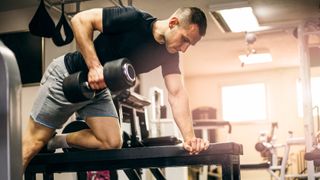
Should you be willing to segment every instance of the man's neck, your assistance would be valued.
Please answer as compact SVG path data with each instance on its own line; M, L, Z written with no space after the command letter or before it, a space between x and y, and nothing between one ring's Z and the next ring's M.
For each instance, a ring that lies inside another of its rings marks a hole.
M152 31L153 35L155 40L160 44L164 44L165 42L165 40L164 35L167 23L167 21L165 20L158 20L153 24Z

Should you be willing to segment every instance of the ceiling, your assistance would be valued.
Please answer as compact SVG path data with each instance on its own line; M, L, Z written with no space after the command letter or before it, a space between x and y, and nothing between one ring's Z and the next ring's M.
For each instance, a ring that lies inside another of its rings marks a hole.
M149 12L160 19L166 18L177 8L183 6L197 6L205 11L208 19L208 27L206 36L195 46L190 47L186 53L182 54L183 58L183 66L185 75L190 77L211 74L230 73L234 72L255 71L259 70L299 66L298 41L293 34L294 29L304 20L309 18L320 17L320 12L319 8L320 4L319 0L248 0L249 4L252 6L260 25L266 29L255 32L257 39L252 46L258 51L261 49L270 51L273 58L273 63L268 63L253 65L246 65L242 67L237 55L245 52L246 48L245 33L223 33L210 17L209 12L209 5L232 2L238 0L133 0L133 6ZM2 0L0 8L0 12L24 8L37 6L40 0ZM91 0L80 3L80 9L82 10L97 7L104 7L113 5L116 0ZM125 5L127 1L123 0Z

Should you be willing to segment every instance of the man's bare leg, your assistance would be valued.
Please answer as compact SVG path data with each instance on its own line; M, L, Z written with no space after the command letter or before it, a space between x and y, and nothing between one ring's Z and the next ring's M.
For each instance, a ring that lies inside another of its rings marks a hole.
M91 129L86 129L79 131L67 134L66 139L67 144L72 147L80 148L85 149L116 149L121 148L122 144L122 137L118 118L110 117L91 117L86 119L86 122Z
M67 142L68 146L86 149L116 149L121 148L122 144L122 139L121 132L118 119L111 117L89 117L86 121L90 129L87 129L67 134L65 137ZM24 170L30 161L41 149L44 145L48 143L54 132L54 129L49 128L39 124L35 122L30 118L28 126L23 138L23 164ZM62 145L55 145L58 146L62 147Z
M23 167L25 171L25 169L30 161L42 148L49 140L52 136L55 130L56 129L53 129L49 128L37 123L30 117L28 123L27 127L23 135L22 145L22 149Z

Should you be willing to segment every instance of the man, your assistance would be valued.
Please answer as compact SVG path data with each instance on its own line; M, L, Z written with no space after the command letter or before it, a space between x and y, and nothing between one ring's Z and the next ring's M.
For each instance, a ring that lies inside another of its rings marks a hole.
M23 164L25 168L33 156L37 154L44 145L48 143L48 149L73 147L91 149L106 149L121 148L122 138L117 114L108 89L103 76L103 64L108 61L123 57L130 59L135 69L137 74L145 73L159 66L162 68L162 73L168 93L169 100L175 121L181 132L184 140L183 147L192 154L196 154L208 148L208 141L195 137L190 114L187 94L184 89L179 66L179 52L185 52L190 45L195 45L205 34L207 25L205 15L199 8L180 8L166 20L159 20L146 13L131 7L110 7L102 9L93 9L81 12L72 18L71 24L79 50L73 53L69 53L54 60L48 67L41 81L41 85L38 97L35 101L23 140ZM64 96L61 85L65 77L78 71L88 71L88 80L90 87L94 90L102 90L91 100L73 104L67 101ZM65 135L57 135L52 139L55 129L60 128L75 111L84 118L90 129L83 130ZM101 32L93 42L93 34L96 30Z

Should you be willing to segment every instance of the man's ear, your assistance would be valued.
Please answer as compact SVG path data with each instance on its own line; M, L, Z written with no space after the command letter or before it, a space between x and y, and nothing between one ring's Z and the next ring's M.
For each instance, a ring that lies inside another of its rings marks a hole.
M179 19L176 17L172 17L171 19L170 17L169 24L169 28L171 29L175 27L177 25L179 25Z

